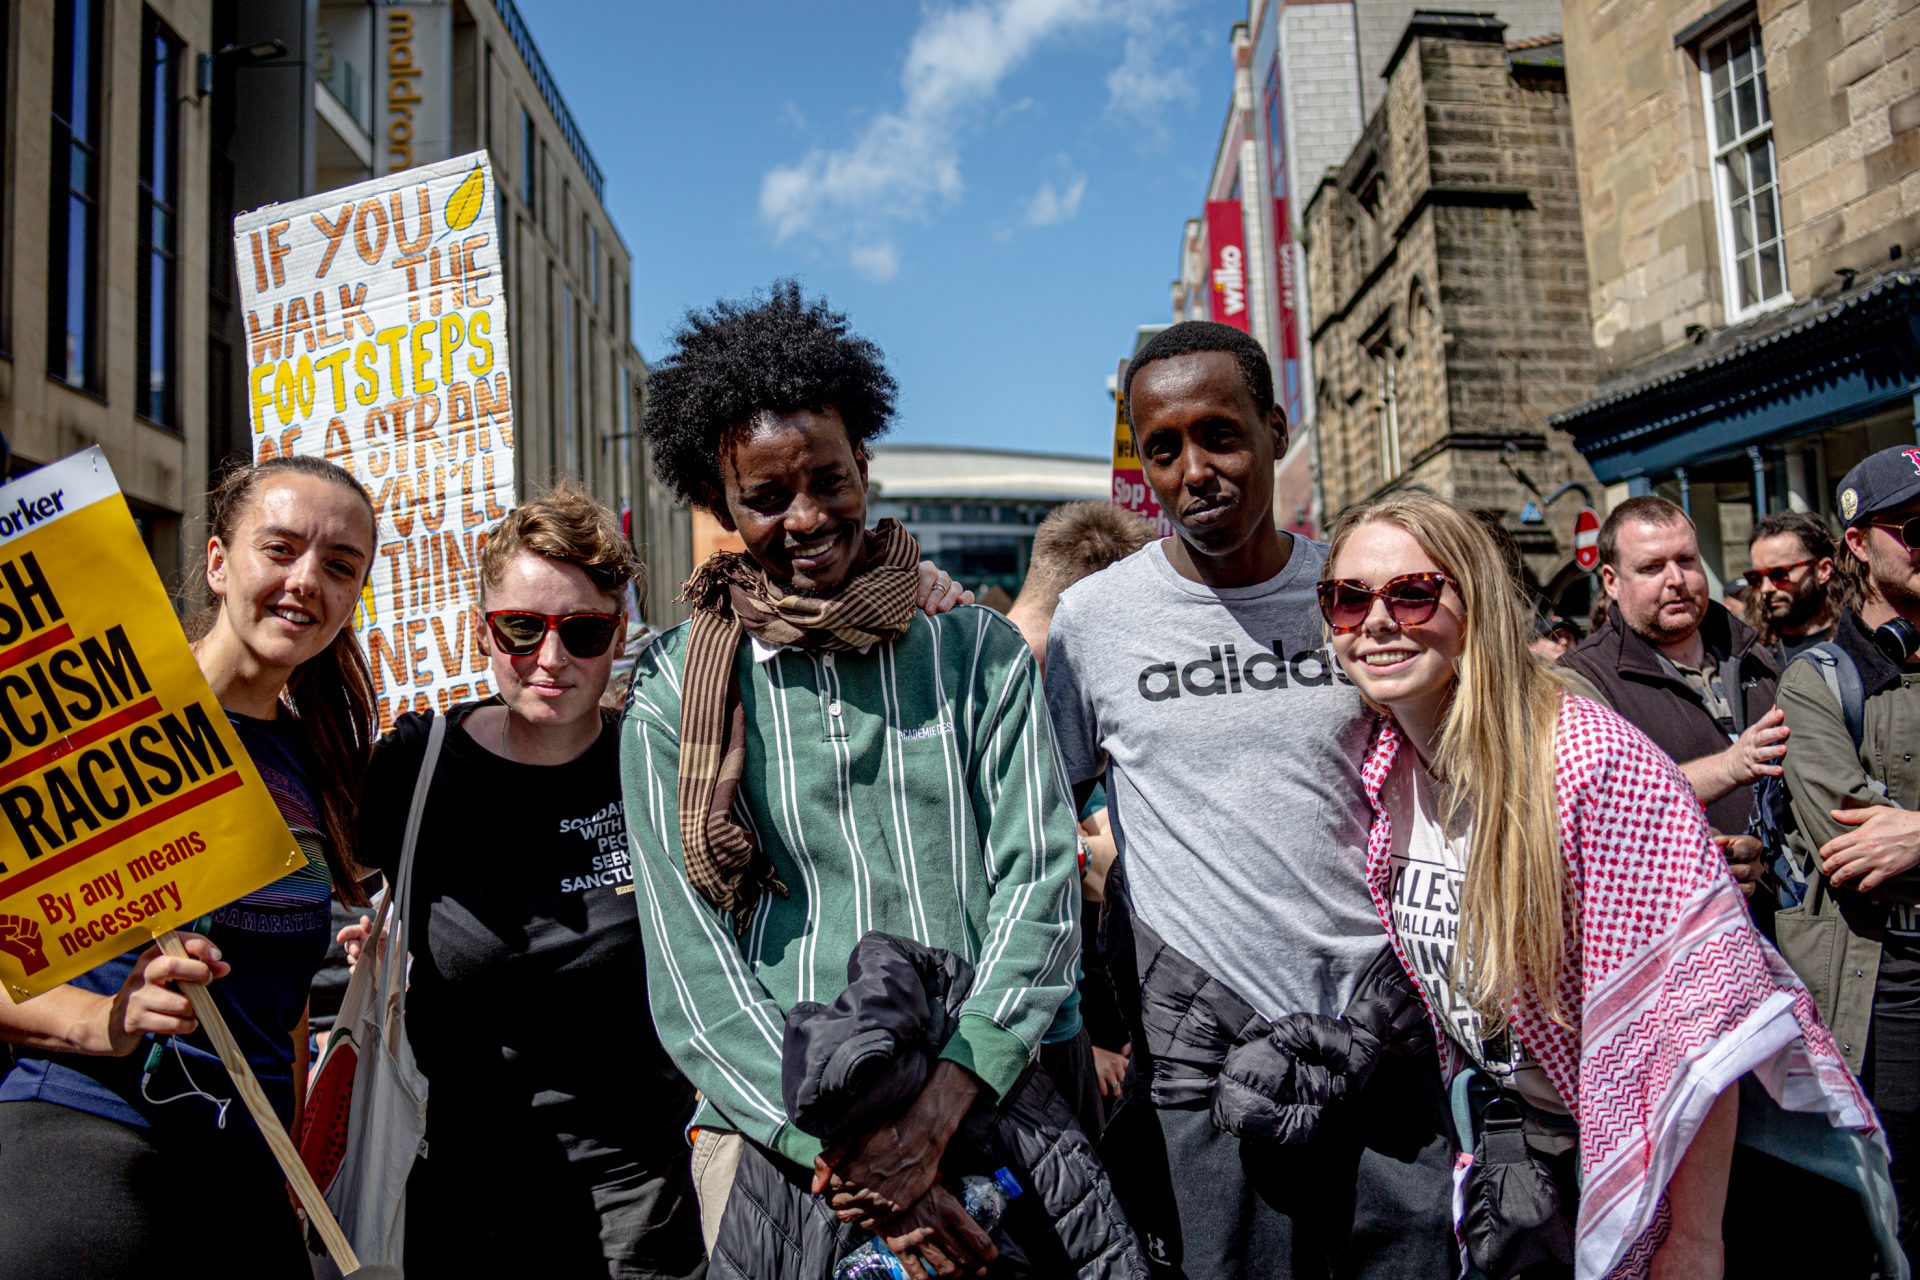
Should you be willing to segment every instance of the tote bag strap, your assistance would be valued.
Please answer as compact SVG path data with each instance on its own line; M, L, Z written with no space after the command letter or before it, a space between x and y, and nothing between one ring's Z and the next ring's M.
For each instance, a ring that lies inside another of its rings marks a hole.
M403 1002L408 951L408 908L416 850L426 804L448 726L447 716L435 714L431 717L426 749L413 791L396 878L382 909L391 908L394 923L390 936L383 937L382 953L381 996L383 1008L396 996Z

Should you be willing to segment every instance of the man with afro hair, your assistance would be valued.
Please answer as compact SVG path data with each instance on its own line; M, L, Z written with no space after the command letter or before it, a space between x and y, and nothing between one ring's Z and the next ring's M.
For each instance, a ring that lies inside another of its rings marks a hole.
M938 618L916 608L918 545L894 520L867 527L868 445L890 425L896 388L875 345L851 332L843 315L784 281L763 296L690 313L649 381L644 429L660 479L744 540L745 552L715 554L685 584L693 615L638 658L621 761L653 1015L664 1045L704 1098L695 1119L694 1175L711 1252L742 1160L767 1161L852 1220L897 1243L910 1272L970 1273L995 1251L937 1176L947 1143L974 1101L1004 1098L1022 1076L1073 984L1079 937L1075 825L1061 779L1037 667L1017 629L990 610L964 605ZM782 1097L782 1018L799 1002L832 1000L847 982L847 957L870 930L908 937L967 959L976 980L927 1084L905 1113L830 1151L788 1119Z

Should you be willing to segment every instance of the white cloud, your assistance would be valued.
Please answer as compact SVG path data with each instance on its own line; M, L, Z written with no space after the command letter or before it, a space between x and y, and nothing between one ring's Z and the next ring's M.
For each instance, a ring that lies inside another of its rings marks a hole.
M891 242L882 242L854 245L849 252L849 260L856 270L873 280L884 281L892 278L897 274L899 265L897 250Z
M887 279L899 270L899 254L888 229L903 223L927 223L962 197L961 142L969 128L998 114L996 98L1005 81L1047 43L1083 31L1127 30L1127 60L1114 75L1159 75L1146 81L1162 103L1178 101L1179 86L1167 86L1164 70L1150 67L1150 50L1136 55L1132 47L1183 0L973 0L927 12L911 41L900 72L901 103L872 117L849 145L815 149L763 176L759 213L779 243L802 237L824 244L871 278ZM1084 179L1060 188L1050 183L1037 191L1026 209L1029 225L1050 225L1073 217L1084 194Z
M1027 200L1022 219L1025 226L1032 228L1050 227L1073 219L1077 215L1088 182L1084 176L1078 176L1063 189L1049 179Z
M1162 117L1169 108L1190 106L1199 100L1195 77L1196 58L1190 33L1183 27L1170 21L1184 0L1145 0L1129 10L1124 19L1127 32L1122 63L1111 71L1106 79L1109 114L1132 122L1152 137L1165 138Z

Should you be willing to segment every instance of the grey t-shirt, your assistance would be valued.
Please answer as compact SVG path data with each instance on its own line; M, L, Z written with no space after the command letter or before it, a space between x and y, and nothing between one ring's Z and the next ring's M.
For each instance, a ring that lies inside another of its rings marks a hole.
M1216 590L1180 577L1158 542L1064 592L1051 626L1046 673L1048 703L1069 777L1076 783L1105 775L1112 822L1136 912L1163 938L1270 1018L1294 1011L1339 1014L1385 937L1363 879L1369 810L1359 775L1371 723L1363 703L1328 651L1313 592L1327 553L1326 545L1295 537L1288 563L1275 578L1253 587Z

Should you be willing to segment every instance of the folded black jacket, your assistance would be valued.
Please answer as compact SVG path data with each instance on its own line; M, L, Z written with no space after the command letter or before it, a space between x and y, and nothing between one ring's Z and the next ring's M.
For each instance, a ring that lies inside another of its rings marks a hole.
M783 1100L794 1125L828 1143L862 1134L906 1107L925 1085L974 979L970 964L950 953L876 931L862 938L848 962L849 985L831 1005L800 1004L787 1013L783 1057ZM1007 1168L1025 1189L994 1236L1002 1254L993 1276L1075 1276L1085 1280L1147 1280L1147 1265L1091 1144L1046 1074L1030 1065L1004 1099L979 1101L951 1140L943 1168L949 1179ZM818 1280L853 1242L785 1161L752 1148L744 1160L713 1253L710 1276Z

